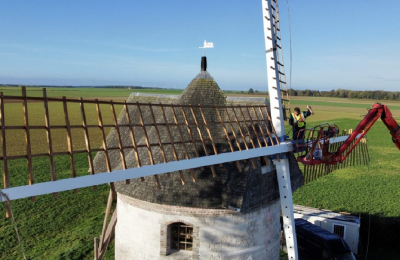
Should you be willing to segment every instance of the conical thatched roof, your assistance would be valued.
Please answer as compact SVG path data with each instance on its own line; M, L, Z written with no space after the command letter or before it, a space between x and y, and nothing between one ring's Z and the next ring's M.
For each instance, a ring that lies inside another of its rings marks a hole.
M161 106L155 107L148 105L132 106L128 107L131 124L138 125L142 123L149 125L146 129L147 138L155 143L166 144L159 146L151 146L152 160L148 155L149 149L139 149L140 165L150 165L153 158L153 163L164 163L163 154L167 161L174 161L176 156L181 160L209 154L231 152L223 127L216 124L206 126L204 122L212 122L217 121L221 118L225 121L233 118L229 110L219 109L220 114L211 106L228 104L253 105L263 103L266 99L245 100L227 100L215 81L207 71L201 71L191 82L180 96L146 95L131 95L127 101L129 103L177 104L184 105L208 105L211 109L191 108L187 107L165 108ZM138 199L154 203L180 206L206 208L226 208L233 207L239 209L243 212L254 210L279 198L275 171L264 174L261 173L261 161L257 159L251 165L250 160L240 162L241 173L235 162L167 174L159 175L159 189L154 183L154 178L148 178L144 181L137 179L131 180L129 185L123 182L115 183L117 192ZM293 183L293 188L299 187L302 183L302 174L293 155L290 159ZM116 150L108 152L113 170L122 168L120 153ZM95 172L107 172L103 154L99 153L95 159ZM137 167L138 163L135 156L135 150L125 152L128 167ZM125 146L129 146L131 141L129 127L120 129L121 138ZM107 138L107 146L118 147L116 131L111 131ZM146 146L146 136L135 131L135 140L138 145ZM118 119L119 124L127 124L126 114L123 110ZM189 121L189 127L173 125L176 119L180 122L185 120ZM230 135L239 135L241 130L236 127L230 128ZM242 139L239 145L244 149L251 140ZM193 140L204 139L204 145L193 144ZM267 125L259 125L257 129L267 129ZM251 113L247 115L242 114L244 121ZM182 185L182 176L186 185ZM214 140L209 140L210 133ZM178 146L172 144L181 142ZM236 113L234 109L230 110Z

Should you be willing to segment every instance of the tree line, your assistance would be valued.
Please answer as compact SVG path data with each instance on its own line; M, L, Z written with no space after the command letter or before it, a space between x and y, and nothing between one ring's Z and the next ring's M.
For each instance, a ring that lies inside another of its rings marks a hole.
M288 91L290 96L300 96L323 97L332 97L345 98L364 99L387 100L400 100L400 91L385 91L381 90L365 91L360 91L341 89L326 91L312 90L308 89L304 90L299 90L289 89Z

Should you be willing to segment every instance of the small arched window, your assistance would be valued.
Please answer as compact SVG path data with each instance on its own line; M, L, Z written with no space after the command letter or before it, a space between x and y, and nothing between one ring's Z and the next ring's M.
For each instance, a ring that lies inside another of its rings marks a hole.
M181 222L175 222L177 223L173 223L168 226L169 232L169 243L170 253L172 253L180 251L192 251L193 249L193 226L191 226Z

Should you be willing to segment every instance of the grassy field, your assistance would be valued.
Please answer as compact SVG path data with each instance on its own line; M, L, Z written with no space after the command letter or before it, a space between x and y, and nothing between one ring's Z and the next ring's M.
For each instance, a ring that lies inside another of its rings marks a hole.
M378 121L368 134L368 139L371 161L370 165L347 168L321 178L304 186L293 194L295 203L315 207L361 214L362 218L361 239L365 251L370 226L369 259L395 259L393 255L400 255L399 249L393 246L393 241L397 241L396 237L400 229L400 153L391 141L390 134L382 122ZM35 202L25 199L13 201L12 206L28 259L93 259L93 237L100 236L108 192L108 185L101 185L95 191L91 188L80 189L76 195L72 191L60 193L56 199L51 195L37 197ZM325 122L336 123L340 129L355 128L375 100L357 100L333 98L315 98L293 97L291 107L298 106L304 110L307 104L312 106L315 114L307 119L308 126ZM48 96L87 97L110 99L124 99L134 90L114 89L80 89L63 88L48 90ZM23 259L15 234L11 219L5 219L4 214L0 218L0 259ZM9 169L15 185L20 185L27 181L27 168L25 160L15 160ZM17 103L7 104L6 117L6 124L22 125L22 105ZM34 159L34 170L36 182L49 180L49 170L48 161L44 159ZM70 176L69 157L59 156L55 160L58 178L66 178ZM41 104L29 104L30 122L44 125L44 110ZM7 138L20 139L21 143L8 148L15 154L20 154L24 143L23 132L14 131ZM62 123L63 118L55 115L62 114L62 107L50 106L51 125ZM87 155L81 154L76 160L78 174L87 174ZM45 149L40 145L46 142L45 132L32 133L35 140L34 149ZM64 133L56 134L52 136L57 139L55 150L65 150L66 142ZM81 124L79 107L69 106L72 123ZM400 122L400 102L387 102L396 119ZM83 134L76 132L74 138L74 149L83 148ZM87 106L86 111L92 123L97 123L97 115L94 107ZM5 95L20 95L20 88L1 88ZM99 133L94 132L91 139L93 146L100 146ZM28 89L28 96L41 96L41 88ZM103 113L105 122L111 122L111 114ZM113 259L113 248L109 249L106 259ZM0 212L5 212L3 203L0 203ZM165 94L180 94L179 90L174 93L163 92ZM110 110L105 107L103 111Z
M47 95L50 97L60 97L64 96L72 98L78 98L78 97L94 99L96 98L100 99L115 100L125 99L133 92L147 93L166 94L171 94L178 95L183 91L179 89L137 89L103 88L71 88L55 87L47 88ZM21 96L21 88L17 87L0 87L0 91L9 96ZM42 96L42 88L36 87L27 87L27 95L37 97Z
M23 199L12 202L12 207L17 223L21 240L23 244L28 259L93 259L93 238L100 235L108 193L108 185L101 185L94 191L92 187L80 189L76 195L71 191L59 193L58 199L50 195L37 196L35 202L31 202L30 199ZM4 219L4 206L2 202L1 207L2 216L0 220L0 259L23 259L13 227L11 219ZM13 162L9 172L20 184L26 181L26 176L27 168L25 160L18 160ZM69 164L69 158L64 156L55 158L56 169L60 178L70 177ZM41 158L34 161L34 170L37 181L42 181L47 178L44 175L48 166L48 161ZM78 174L87 174L87 157L81 153L75 160ZM107 253L107 259L113 259L113 249Z

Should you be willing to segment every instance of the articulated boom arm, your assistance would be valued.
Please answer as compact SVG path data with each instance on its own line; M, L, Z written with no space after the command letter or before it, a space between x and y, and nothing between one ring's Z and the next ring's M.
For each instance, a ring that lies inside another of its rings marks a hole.
M375 103L364 118L359 124L353 132L339 148L337 152L332 155L331 162L343 162L352 151L358 143L365 135L376 121L380 117L389 130L393 141L400 151L400 127L392 116L392 114L386 105L383 105L379 103ZM347 148L356 140L350 149Z
M314 165L323 163L326 164L334 164L342 162L350 155L356 146L363 138L376 121L381 118L384 123L390 131L393 141L400 151L400 127L392 116L392 114L386 105L375 103L364 118L356 128L336 151L329 151L330 143L330 139L334 137L339 130L336 125L323 124L307 130L311 132L309 139L312 143L305 142L297 144L297 149L306 147L306 154L298 157L297 160L302 163L308 165Z
M383 105L384 107L384 109L381 118L382 119L384 123L390 131L390 133L392 136L392 140L400 151L400 127L392 116L391 112L390 111L387 107Z

